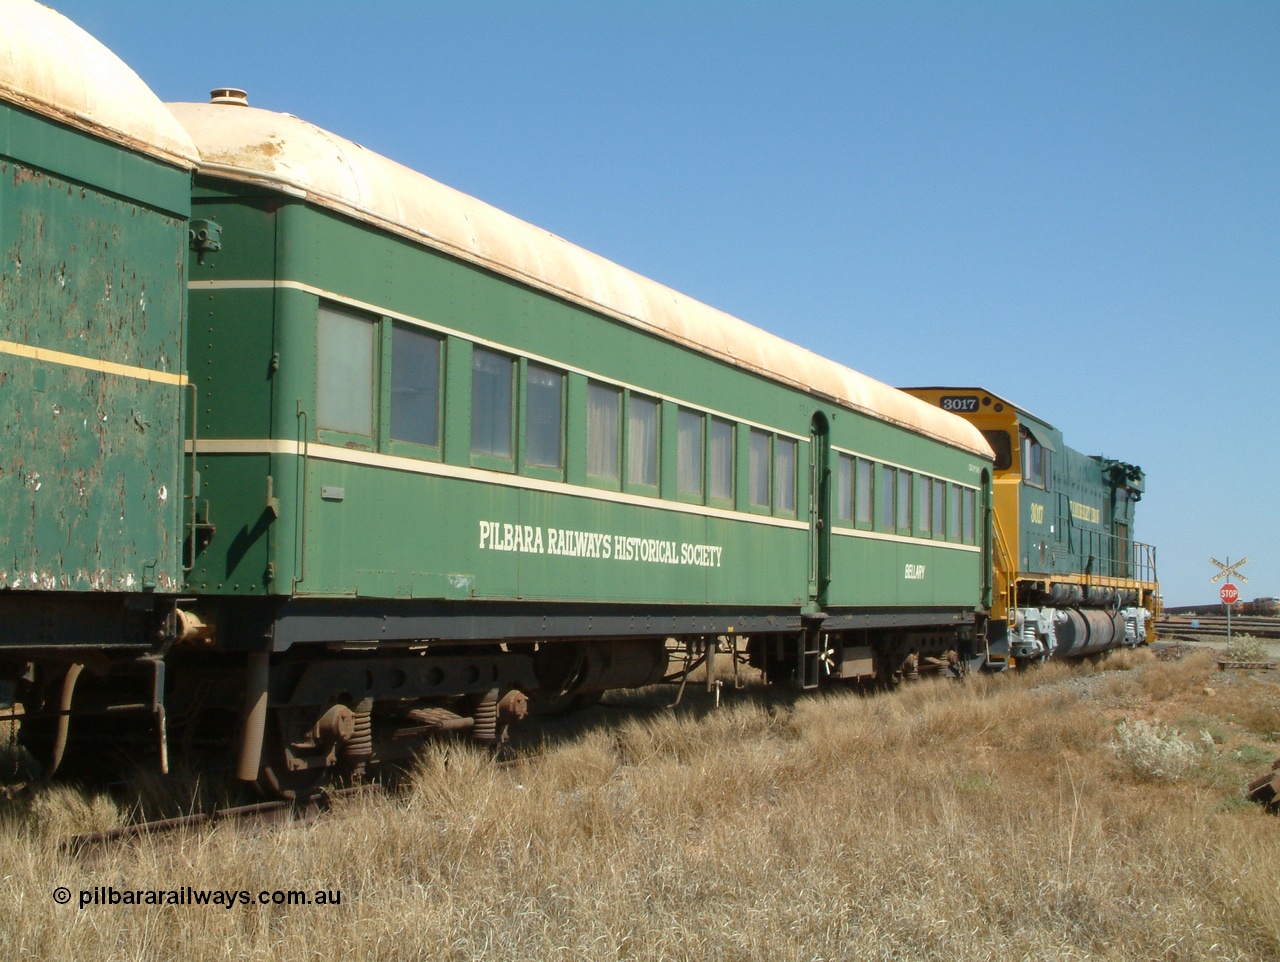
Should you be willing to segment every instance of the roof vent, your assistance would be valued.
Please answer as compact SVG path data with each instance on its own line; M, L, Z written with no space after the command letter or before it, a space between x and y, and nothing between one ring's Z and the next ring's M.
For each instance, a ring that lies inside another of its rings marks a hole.
M225 87L213 89L210 94L210 103L243 106L248 106L247 91L237 88Z

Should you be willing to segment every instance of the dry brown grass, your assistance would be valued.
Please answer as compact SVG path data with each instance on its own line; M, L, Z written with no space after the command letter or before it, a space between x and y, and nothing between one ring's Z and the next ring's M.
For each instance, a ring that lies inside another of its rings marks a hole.
M1259 675L1223 678L1199 659L1163 664L1141 654L1099 666L913 685L891 695L779 698L757 690L731 694L717 712L691 693L680 711L597 709L602 722L548 744L544 753L501 768L468 747L432 747L398 794L348 799L313 827L247 833L230 826L116 846L81 858L59 853L57 838L120 820L110 803L62 789L0 825L0 883L9 908L0 924L0 950L6 957L110 959L401 959L697 960L1271 959L1280 955L1280 821L1238 801L1247 766L1235 753L1273 748L1244 707L1280 695L1280 685ZM76 907L75 892L93 887L342 890L341 907ZM1144 778L1114 746L1123 717L1159 722L1194 749L1197 763L1175 779ZM72 905L58 906L49 896L60 883L73 889Z

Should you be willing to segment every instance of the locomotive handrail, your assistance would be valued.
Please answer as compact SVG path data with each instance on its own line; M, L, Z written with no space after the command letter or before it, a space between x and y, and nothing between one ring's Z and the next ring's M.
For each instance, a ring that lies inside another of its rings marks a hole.
M992 511L993 527L996 537L996 547L1001 559L1003 568L1007 573L1005 589L1005 597L1006 611L1011 613L1016 607L1016 591L1017 569L1009 548L998 513Z
M1131 568L1136 569L1137 575L1134 580L1154 582L1158 581L1156 570L1155 553L1154 546L1140 542L1132 541L1131 545L1134 552L1142 555L1141 560L1131 559Z
M998 514L993 512L994 527L996 535L997 548L1005 564L1006 569L1013 570L1014 567L1008 546Z
M1068 551L1059 557L1067 561L1071 570L1085 573L1086 582L1108 579L1118 579L1150 584L1158 583L1154 546L1103 532L1088 532L1087 544L1082 544L1080 551Z

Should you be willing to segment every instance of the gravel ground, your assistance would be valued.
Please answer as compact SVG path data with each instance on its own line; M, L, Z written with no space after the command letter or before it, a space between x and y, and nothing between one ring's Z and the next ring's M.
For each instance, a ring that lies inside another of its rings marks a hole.
M1179 630L1174 638L1170 638L1168 643L1186 644L1198 649L1202 648L1213 650L1225 656L1227 642L1224 637L1216 636L1197 636L1193 633ZM1280 660L1280 639L1259 639L1269 652L1268 660ZM1163 640L1156 644L1164 643Z

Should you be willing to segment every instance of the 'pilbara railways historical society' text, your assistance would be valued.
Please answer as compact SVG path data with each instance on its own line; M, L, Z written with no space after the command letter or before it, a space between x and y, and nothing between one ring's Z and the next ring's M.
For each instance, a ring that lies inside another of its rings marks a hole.
M572 557L718 568L722 566L723 546L691 543L604 533L486 521L479 521L479 548L483 550L506 551Z

